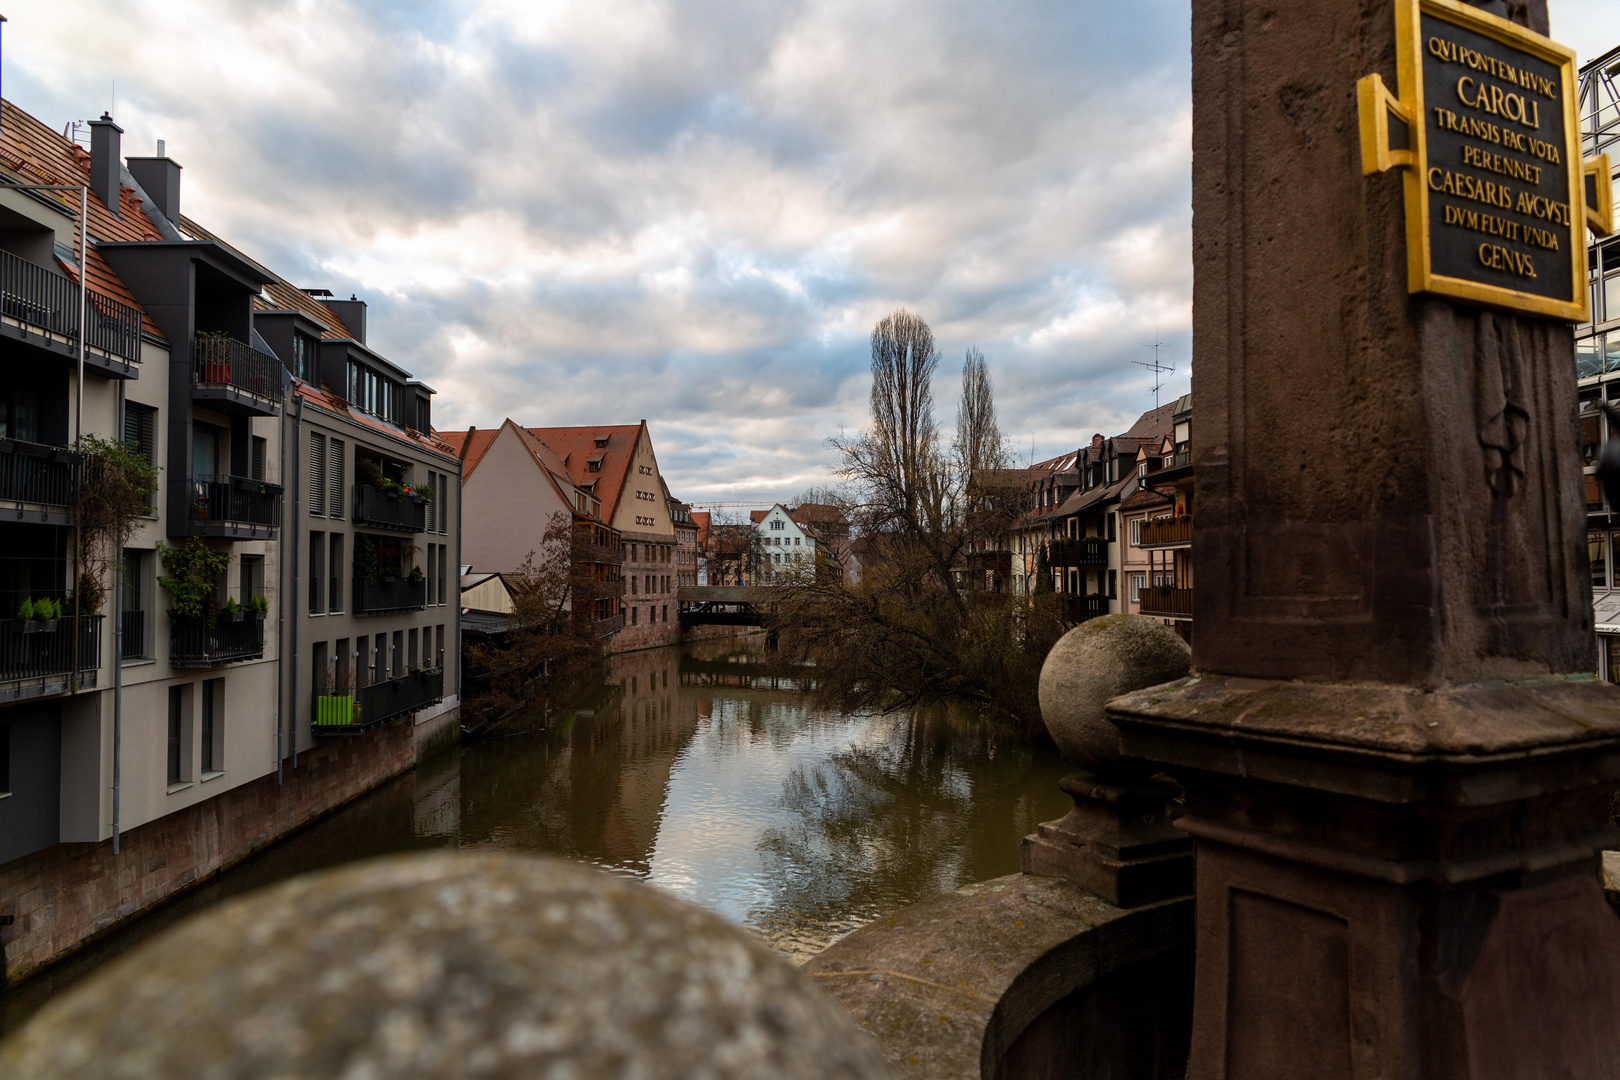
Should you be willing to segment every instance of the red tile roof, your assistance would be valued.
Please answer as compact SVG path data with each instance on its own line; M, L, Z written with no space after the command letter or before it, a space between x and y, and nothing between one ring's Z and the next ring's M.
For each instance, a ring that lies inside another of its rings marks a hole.
M603 521L611 522L618 508L618 500L624 487L637 443L644 428L644 422L639 425L580 427L528 428L527 431L553 450L562 460L576 485L590 489L601 502ZM600 458L599 471L590 472L589 461ZM596 440L606 438L606 446L598 448Z
M452 445L435 433L423 433L394 427L367 414L350 408L349 403L324 387L318 388L294 378L292 382L294 393L310 403L347 418L358 425L371 429L382 435L404 442L411 442L431 451L452 458L456 456L456 450Z
M0 168L23 184L88 184L90 153L8 101L0 101ZM142 210L142 202L130 187L121 187L119 213L115 216L91 190L88 200L88 233L90 242L87 285L139 310L140 305L94 247L96 241L146 241L163 239ZM79 200L75 192L40 192L42 196L56 200L75 220L78 216ZM161 339L161 333L142 311L143 329ZM62 271L77 283L77 268L62 262ZM76 224L75 259L78 244Z

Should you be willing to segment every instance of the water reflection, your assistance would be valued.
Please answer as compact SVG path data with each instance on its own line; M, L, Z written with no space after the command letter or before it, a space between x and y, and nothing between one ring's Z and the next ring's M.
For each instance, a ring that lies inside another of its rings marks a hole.
M653 883L748 926L797 962L874 916L926 895L1017 870L1019 837L1068 809L1056 783L1066 769L1053 751L1031 747L973 718L944 709L872 717L819 712L760 676L745 645L717 642L616 657L603 693L548 732L483 741L443 753L93 949L79 959L0 998L0 1030L16 1022L49 994L191 910L302 872L386 852L448 847L520 850L559 854Z

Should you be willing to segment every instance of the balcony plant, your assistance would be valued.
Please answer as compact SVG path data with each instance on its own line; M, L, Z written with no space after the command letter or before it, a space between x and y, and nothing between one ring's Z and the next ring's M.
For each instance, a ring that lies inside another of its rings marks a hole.
M225 331L199 331L194 335L200 359L200 381L207 383L230 383L231 367L229 359L231 336Z
M120 558L139 520L150 515L160 470L127 445L87 435L80 440L79 449L83 457L78 500L75 510L81 567L76 590L76 609L82 616L99 614L106 598L108 570L121 569Z
M379 490L383 489L383 477L380 466L376 460L371 458L359 458L356 463L356 475L359 483Z
M214 603L219 578L228 569L230 558L228 553L211 551L199 537L192 537L179 549L161 545L157 549L168 575L158 577L158 584L170 598L169 616L176 619L202 619L207 626L214 625L218 608Z
M249 606L252 617L261 621L267 617L268 607L268 598L263 594L256 594L251 599Z
M241 605L235 597L228 597L220 609L220 613L224 616L226 622L241 622L243 614L243 610Z
M354 542L353 573L356 578L370 584L377 584L382 580L381 566L375 551L375 546L370 537L364 534L357 534Z
M419 582L423 580L425 575L420 565L413 565L408 576L411 582Z
M26 634L55 631L62 614L62 604L49 598L34 599L30 597L24 599L18 610L17 617L22 623L21 631Z

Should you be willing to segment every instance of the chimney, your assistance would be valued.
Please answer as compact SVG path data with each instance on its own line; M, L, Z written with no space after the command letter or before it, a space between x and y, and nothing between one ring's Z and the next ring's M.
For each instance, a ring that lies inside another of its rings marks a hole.
M323 303L341 319L355 340L362 344L366 344L366 303L358 300L352 293L348 300L325 299Z
M90 122L92 134L89 188L115 215L119 214L122 167L121 152L121 130L107 112L98 119Z
M144 191L160 213L172 223L178 225L180 214L180 175L182 167L166 156L164 152L164 141L159 139L157 156L151 157L131 157L127 159L127 167L131 175Z

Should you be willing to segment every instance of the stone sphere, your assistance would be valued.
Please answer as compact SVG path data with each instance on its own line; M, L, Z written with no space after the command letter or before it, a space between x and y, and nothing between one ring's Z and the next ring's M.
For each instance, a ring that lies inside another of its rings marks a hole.
M1044 661L1039 683L1039 700L1044 722L1064 758L1101 776L1139 771L1141 766L1125 765L1118 750L1118 729L1107 719L1103 706L1116 696L1183 677L1190 672L1191 653L1187 644L1169 627L1145 616L1120 614L1091 619L1068 631L1053 647Z
M434 854L384 858L298 878L195 915L112 963L44 1008L0 1047L0 1076L15 1080L49 1077L244 1080L251 1078L533 1078L540 1077L877 1078L891 1075L874 1042L784 960L717 916L644 886L559 860L495 854Z

